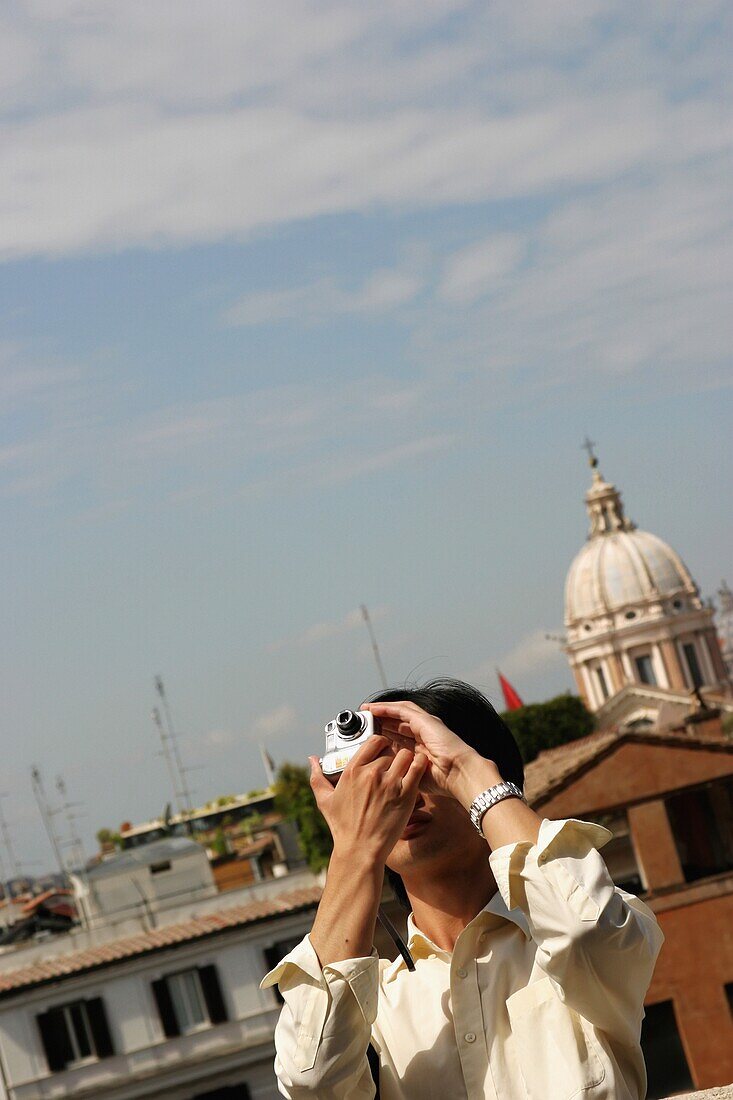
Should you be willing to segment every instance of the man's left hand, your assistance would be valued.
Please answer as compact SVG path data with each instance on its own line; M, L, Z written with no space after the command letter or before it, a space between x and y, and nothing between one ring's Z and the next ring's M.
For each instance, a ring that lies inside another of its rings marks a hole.
M472 761L479 759L478 754L440 720L410 701L380 702L363 704L362 709L370 711L380 721L382 733L392 741L396 747L411 747L417 753L424 753L429 761L421 786L460 798L462 778L471 770ZM484 769L492 762L481 759ZM499 773L497 768L495 782L502 782Z

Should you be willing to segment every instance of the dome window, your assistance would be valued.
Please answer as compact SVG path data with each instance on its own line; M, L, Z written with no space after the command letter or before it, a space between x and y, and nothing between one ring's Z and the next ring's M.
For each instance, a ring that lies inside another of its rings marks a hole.
M585 623L583 629L587 632L591 631L592 627L592 623Z
M625 613L625 619L630 620L635 619L637 615L636 611L630 610Z
M672 605L675 610L679 610L682 608L683 604L682 605L682 600L678 599L675 599Z

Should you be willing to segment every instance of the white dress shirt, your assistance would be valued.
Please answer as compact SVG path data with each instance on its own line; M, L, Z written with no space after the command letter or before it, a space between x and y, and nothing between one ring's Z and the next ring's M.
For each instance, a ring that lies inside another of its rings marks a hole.
M614 886L598 850L613 834L598 825L571 820L542 822L536 845L520 843L500 848L488 855L499 891L459 935L452 953L440 949L408 919L409 946L417 967L410 973L401 958L391 963L373 956L332 963L322 968L308 936L263 979L262 988L278 983L285 1003L277 1026L275 1069L281 1094L291 1099L366 1100L375 1094L365 1053L370 1040L380 1055L380 1100L644 1100L647 1078L639 1042L644 999L663 938L652 911L638 899Z

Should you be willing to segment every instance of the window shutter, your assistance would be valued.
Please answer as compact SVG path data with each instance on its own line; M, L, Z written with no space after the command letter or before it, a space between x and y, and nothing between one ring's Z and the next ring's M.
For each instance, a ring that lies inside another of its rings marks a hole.
M199 968L198 972L211 1024L216 1024L227 1021L228 1017L218 977L217 970L214 964Z
M96 1055L99 1059L114 1055L114 1050L105 1008L102 998L97 997L89 1000L85 1004Z
M56 1072L64 1069L69 1062L73 1060L73 1052L65 1018L62 1009L51 1009L45 1013L37 1015L36 1019L50 1072Z
M166 980L164 978L152 983L152 988L165 1035L169 1038L180 1035L180 1029L176 1018L172 1000Z

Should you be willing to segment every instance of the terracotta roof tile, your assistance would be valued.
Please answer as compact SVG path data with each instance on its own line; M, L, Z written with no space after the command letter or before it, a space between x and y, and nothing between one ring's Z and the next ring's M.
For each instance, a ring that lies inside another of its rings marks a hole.
M682 730L652 730L621 731L599 731L582 738L543 752L525 768L525 792L528 802L532 804L547 796L552 790L589 764L616 743L623 741L678 742L696 747L722 747L733 752L733 745L703 735L697 736Z
M192 941L230 929L239 928L277 915L293 913L313 907L318 903L323 889L318 886L311 886L288 892L263 900L224 909L185 921L68 954L55 956L17 969L0 973L0 998L12 996L19 990L82 973L182 943Z

